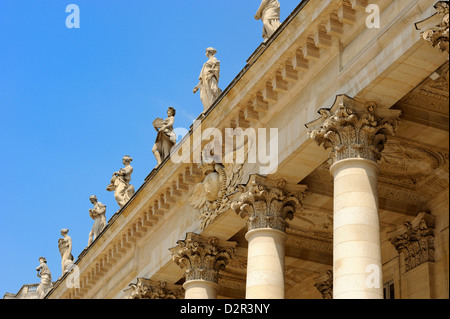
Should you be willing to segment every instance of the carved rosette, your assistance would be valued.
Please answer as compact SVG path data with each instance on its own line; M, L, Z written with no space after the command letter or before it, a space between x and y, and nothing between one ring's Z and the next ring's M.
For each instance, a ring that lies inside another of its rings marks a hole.
M322 294L323 299L333 299L333 271L331 270L326 271L326 272L315 278L315 283L314 285L317 290Z
M213 236L208 238L192 233L188 233L185 240L181 240L177 242L178 246L170 249L172 253L172 258L178 266L185 270L185 275L186 281L197 280L203 280L217 283L220 270L224 269L230 259L232 259L235 252L236 242L230 242L219 240Z
M302 206L302 201L305 195L306 186L302 185L295 185L294 192L284 189L287 183L283 180L279 180L274 183L261 176L253 175L246 187L241 187L241 194L238 200L232 203L231 208L243 218L248 217L247 225L249 231L256 229L267 228L275 229L285 232L288 225L287 219L292 220L295 213L300 211Z
M422 36L424 40L430 43L432 47L437 48L442 52L449 53L449 6L448 1L440 1L433 7L438 11L434 15L420 22L416 23L416 28L420 30L423 29Z
M322 109L318 112L323 116L316 120L306 124L311 138L327 149L331 148L331 152L330 156L335 163L341 160L351 158L361 158L371 160L377 162L380 158L388 136L393 136L398 128L399 122L400 111L396 110L383 109L379 109L375 103L371 102L364 105L344 95L339 95L336 99L335 103L331 109Z
M435 217L427 213L421 213L411 222L407 222L388 234L390 242L391 242L399 253L404 255L405 271L407 272L426 262L434 262L434 237L433 233Z
M138 278L136 284L130 284L130 289L127 290L124 299L184 299L184 289L179 285L172 285L165 282L158 282L143 278Z

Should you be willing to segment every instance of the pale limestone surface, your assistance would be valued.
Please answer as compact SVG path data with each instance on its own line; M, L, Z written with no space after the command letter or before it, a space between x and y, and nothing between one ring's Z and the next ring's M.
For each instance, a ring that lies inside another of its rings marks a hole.
M383 299L382 282L382 268L380 234L380 224L378 216L377 181L378 167L376 163L370 160L354 158L339 161L331 167L331 172L334 177L334 225L333 274L334 278L333 289L333 299ZM372 268L376 270L372 272L378 282L378 287L371 287L368 277Z
M374 241L366 246L369 254L382 263L383 285L391 281L395 284L395 298L448 298L448 129L436 127L431 119L441 116L448 119L448 109L439 108L439 101L448 99L435 82L425 88L420 84L447 62L447 56L425 42L413 24L435 14L435 1L381 0L377 2L380 8L382 25L380 29L368 29L365 25L367 14L361 1L310 1L285 24L276 37L268 40L256 57L249 60L249 67L203 120L202 127L279 128L279 167L274 176L295 184L305 182L309 187L303 212L290 221L284 246L285 255L284 292L286 298L324 298L314 285L316 277L333 267L334 205L334 179L329 170L328 152L311 140L304 124L318 119L318 109L333 105L337 95L345 94L363 104L373 101L382 109L398 109L403 98L408 104L403 109L416 112L402 118L395 140L409 149L418 148L420 154L436 154L429 162L422 157L423 167L429 168L425 174L413 173L407 165L388 168L382 162L376 179L369 168L363 173L349 175L365 192L361 200L372 205L363 209L371 218L357 218L357 213L351 213L352 218L340 215L336 222L341 228L350 227L360 237L367 236ZM195 208L187 204L195 187L206 178L194 164L167 161L112 223L107 232L79 260L82 288L76 291L67 289L62 282L52 292L49 298L123 298L125 288L139 277L175 284L183 278L183 270L173 262L169 249L189 232L238 242L237 259L229 263L219 284L218 298L245 298L249 246L245 236L246 221L230 209L224 212L203 229ZM406 272L403 254L399 254L387 239L385 230L411 220L424 208L436 217L435 240L435 260ZM346 276L340 276L337 294L343 298L351 295L356 283L364 281L360 273L365 260L355 263L359 269L348 267L349 276L356 275L351 283ZM239 183L246 184L249 175L258 171L258 164L245 163ZM398 156L397 164L406 162L411 153L397 152L387 143L383 151ZM375 203L378 207L381 244L381 258L376 240ZM338 191L337 205L344 209L350 195ZM351 184L342 186L342 178L337 177L337 189L352 192ZM345 262L354 257L350 251L338 253ZM342 243L352 233L336 230ZM419 97L409 95L416 88L422 93ZM192 136L188 136L182 143L192 143ZM193 128L193 134L198 134L199 128ZM378 290L372 297L379 298Z
M246 299L285 299L284 267L285 259L285 242L287 237L284 232L273 229L263 228L250 231L246 235L249 247L248 251L247 276Z
M219 288L220 288L218 284L213 282L202 280L193 280L184 282L183 287L185 290L185 299L217 299Z

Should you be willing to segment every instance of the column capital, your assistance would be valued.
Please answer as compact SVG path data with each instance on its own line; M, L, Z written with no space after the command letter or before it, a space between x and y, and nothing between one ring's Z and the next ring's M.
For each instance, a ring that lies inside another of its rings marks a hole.
M240 185L240 192L235 195L235 199L231 205L232 209L243 218L248 217L248 231L264 228L269 228L278 230L285 232L287 225L286 219L292 220L295 213L301 210L302 204L306 189L306 185L289 185L282 179L275 180L258 175L252 175L245 186Z
M374 161L378 161L384 148L388 136L393 136L398 128L401 111L388 109L378 108L375 102L362 103L351 98L345 95L340 95L336 97L334 105L328 109L323 108L319 110L320 118L306 124L311 138L327 149L331 148L331 157L334 163L344 159L353 158L362 158Z
M130 288L126 293L123 299L182 299L184 295L183 287L180 285L169 284L163 281L154 281L149 279L141 278L137 278L137 282L134 284L129 284Z
M432 47L437 48L442 52L449 53L449 5L447 1L438 1L434 6L436 13L429 17L419 22L415 23L416 29L422 31L421 34L424 40L430 43Z
M199 280L203 280L217 283L219 270L223 269L228 263L229 259L233 258L237 243L235 242L222 241L214 237L206 237L193 233L186 233L186 240L181 240L177 242L178 246L170 249L172 253L172 258L178 266L185 270L186 281Z
M405 268L405 273L426 262L434 262L434 237L433 233L435 217L427 213L424 212L419 214L414 220L403 224L387 234L390 242L394 245L399 254L404 254Z
M320 274L319 276L315 278L315 282L314 285L318 291L322 294L323 299L333 299L333 270L329 270L325 272Z

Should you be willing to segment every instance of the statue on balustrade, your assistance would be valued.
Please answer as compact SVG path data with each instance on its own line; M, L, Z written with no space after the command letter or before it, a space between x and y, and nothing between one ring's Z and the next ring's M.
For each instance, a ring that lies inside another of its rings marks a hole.
M172 107L169 107L167 111L167 117L165 120L158 118L153 121L153 125L155 129L158 133L152 151L157 161L157 166L159 166L170 154L172 147L176 144L177 136L174 131L173 126L175 119L176 110Z
M210 47L206 49L206 56L208 57L208 61L204 63L199 77L199 81L198 85L194 88L193 92L194 94L200 89L200 98L203 104L204 110L203 112L207 111L210 107L220 95L222 91L218 86L219 79L220 75L220 63L214 55L218 52L214 48Z
M114 191L114 196L120 208L122 208L130 199L134 195L135 191L134 186L130 184L131 176L133 169L131 165L132 157L125 155L122 161L125 167L116 172L114 172L112 177L111 182L106 189L108 191Z
M62 277L66 272L70 271L71 268L74 264L74 258L72 254L71 255L72 247L72 240L71 238L68 234L69 230L67 229L62 229L60 234L64 237L58 240L58 247L61 255L62 261L61 260L62 272Z
M263 24L263 32L262 37L264 38L264 42L268 40L278 28L281 25L280 20L280 4L278 0L262 0L260 6L255 15L255 20L262 20Z
M47 262L46 258L40 256L39 260L40 264L36 269L37 273L38 272L37 276L41 279L41 282L37 289L37 293L38 299L43 299L51 288L52 288L52 278L50 270L48 266L47 267Z
M90 246L92 243L99 235L104 229L106 226L106 215L105 217L106 209L106 205L105 205L98 201L97 196L93 195L89 197L90 201L94 206L93 208L89 209L89 213L90 217L94 220L94 224L89 234L88 246Z

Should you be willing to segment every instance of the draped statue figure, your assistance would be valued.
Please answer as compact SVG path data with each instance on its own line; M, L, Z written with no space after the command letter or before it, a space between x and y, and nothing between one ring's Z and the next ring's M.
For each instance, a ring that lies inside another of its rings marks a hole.
M174 119L176 111L173 107L169 107L167 111L167 116L168 116L165 120L158 118L153 121L153 125L155 129L158 133L152 151L158 164L156 165L158 166L169 156L172 148L176 143L177 137L173 129Z
M106 189L108 191L114 191L114 196L120 208L122 208L130 199L134 195L135 191L134 186L130 184L131 176L133 169L130 164L133 159L129 156L125 155L122 160L123 164L125 167L116 172L114 172L112 177L111 182Z
M66 272L70 271L70 270L74 263L74 258L72 254L71 255L72 247L72 240L70 236L68 234L69 230L67 229L62 229L60 234L64 237L58 240L58 247L61 255L62 261L61 260L62 272L62 277Z
M255 15L255 20L262 20L263 24L263 32L262 37L264 38L264 42L268 40L278 28L281 25L280 20L280 3L276 0L262 0L259 8Z
M203 104L204 112L212 105L222 92L218 85L220 74L220 63L214 55L218 52L214 48L210 47L206 49L206 56L208 57L208 61L204 63L199 78L199 82L197 86L193 90L194 94L200 89L200 98Z
M48 266L47 265L47 261L45 257L40 257L39 260L40 264L36 269L37 273L38 272L37 276L41 279L41 282L37 289L37 295L38 299L43 299L48 292L52 287L52 278L50 270Z
M92 195L89 199L94 206L93 208L89 209L89 213L90 217L94 220L94 224L89 234L88 246L90 246L92 243L104 229L106 226L106 215L105 217L106 209L106 205L105 205L98 201L96 196Z

